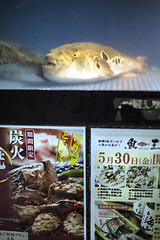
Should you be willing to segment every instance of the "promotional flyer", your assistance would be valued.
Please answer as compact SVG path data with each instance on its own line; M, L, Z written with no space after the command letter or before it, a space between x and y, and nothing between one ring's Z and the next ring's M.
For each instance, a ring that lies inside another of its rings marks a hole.
M156 240L160 239L160 229L159 225L160 221L160 166L160 130L142 129L128 129L92 128L91 131L91 187L91 239L102 240L124 240L124 239L128 240L132 239L137 240Z
M1 197L0 202L1 206L0 215L0 240L31 240L48 239L71 240L75 239L80 240L86 239L85 232L85 141L85 128L81 127L46 127L24 126L0 126L0 185Z

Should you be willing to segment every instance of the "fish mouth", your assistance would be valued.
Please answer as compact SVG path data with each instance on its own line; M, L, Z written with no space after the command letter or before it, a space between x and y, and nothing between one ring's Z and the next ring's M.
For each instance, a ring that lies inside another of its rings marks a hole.
M44 67L49 68L47 67L51 68L54 68L58 65L54 62L48 62L44 64Z
M51 75L54 76L56 74L57 70L57 64L56 63L52 61L47 61L49 62L45 62L42 67L44 76L47 78L49 78L47 77Z
M61 68L58 66L59 65L53 62L49 62L44 64L43 64L42 68L44 77L49 80L52 81L53 81L58 78L62 78L61 75Z

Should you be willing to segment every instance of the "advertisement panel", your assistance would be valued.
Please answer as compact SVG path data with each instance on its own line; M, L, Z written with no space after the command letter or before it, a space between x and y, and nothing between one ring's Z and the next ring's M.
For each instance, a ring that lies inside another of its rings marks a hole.
M160 168L160 130L144 129L126 129L92 128L91 131L91 193L91 239L101 240L102 239L106 240L117 239L154 240L160 239L160 230L159 226L160 220Z
M0 240L16 240L49 239L70 240L74 239L81 240L86 239L85 232L85 179L85 128L81 127L46 127L24 126L0 126L0 190L1 194L0 203Z

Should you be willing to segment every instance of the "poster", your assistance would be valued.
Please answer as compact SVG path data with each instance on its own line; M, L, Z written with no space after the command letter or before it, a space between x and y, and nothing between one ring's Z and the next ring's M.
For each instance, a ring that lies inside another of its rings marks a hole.
M132 129L92 128L91 131L91 193L91 240L117 240L131 239L140 240L155 240L160 239L160 166L160 129Z
M1 206L0 215L0 240L16 240L49 239L70 240L74 239L81 240L86 239L85 234L85 156L85 128L81 127L46 127L24 126L0 126L0 187L1 197L0 202Z

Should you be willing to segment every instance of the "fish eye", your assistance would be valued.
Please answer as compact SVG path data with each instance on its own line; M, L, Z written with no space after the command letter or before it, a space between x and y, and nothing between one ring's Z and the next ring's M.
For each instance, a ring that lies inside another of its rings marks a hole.
M100 69L100 65L97 61L96 65L98 69Z
M101 51L101 58L102 58L107 61L108 59L108 55L103 51Z
M95 57L94 60L96 66L99 70L101 67L97 57Z
M76 57L77 55L78 54L74 53L73 56Z

